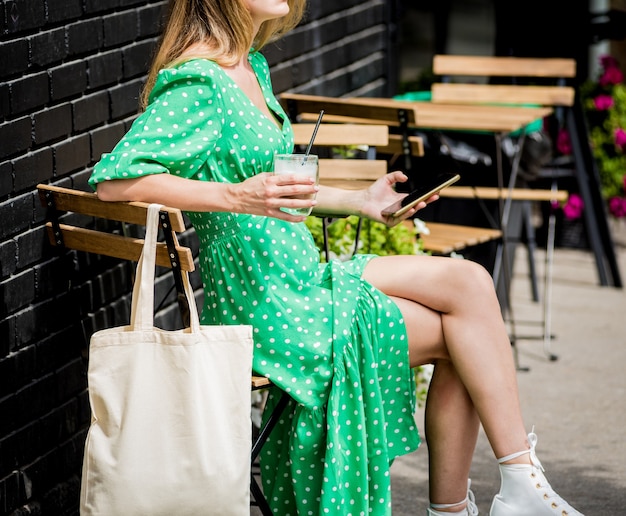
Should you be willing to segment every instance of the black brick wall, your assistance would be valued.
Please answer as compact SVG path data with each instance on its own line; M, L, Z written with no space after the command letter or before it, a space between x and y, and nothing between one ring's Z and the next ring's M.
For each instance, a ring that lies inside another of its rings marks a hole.
M133 264L75 252L61 253L46 242L43 226L47 215L36 194L36 184L43 182L85 190L92 165L120 139L136 114L140 89L158 34L165 0L5 0L0 3L0 514L14 516L20 514L77 515L83 445L90 416L86 387L87 340L96 329L128 323ZM389 7L394 3L383 0L311 0L306 20L297 30L265 51L274 73L274 87L277 92L288 90L336 96L349 95L392 95ZM178 317L171 293L156 321L165 328L178 327ZM172 284L168 274L158 278L157 299L166 296ZM182 243L195 247L194 235L185 235Z

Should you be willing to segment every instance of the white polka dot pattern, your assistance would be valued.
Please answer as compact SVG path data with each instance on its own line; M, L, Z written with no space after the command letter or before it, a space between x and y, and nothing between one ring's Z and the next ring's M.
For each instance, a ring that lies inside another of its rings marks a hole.
M398 308L390 299L359 278L370 256L359 256L346 263L320 264L318 251L306 226L264 217L227 213L188 213L200 241L200 265L205 293L202 324L253 324L255 339L254 368L290 394L292 401L262 452L263 488L276 514L382 515L391 513L389 464L395 457L416 449L420 439L414 424L414 380L409 366L405 327ZM204 181L239 182L259 172L272 169L273 154L293 149L293 134L288 119L272 93L267 62L256 52L250 58L270 109L283 124L282 131L258 109L214 62L196 59L160 73L149 106L114 150L97 164L89 183L156 173L169 173ZM270 408L278 396L273 392L268 403Z

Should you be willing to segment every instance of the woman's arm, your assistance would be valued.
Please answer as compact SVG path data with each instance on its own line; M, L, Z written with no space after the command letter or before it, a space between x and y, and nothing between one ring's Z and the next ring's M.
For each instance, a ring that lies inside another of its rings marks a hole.
M437 200L438 196L431 197L427 202L421 203L409 210L401 217L397 218L383 217L381 211L388 206L401 199L408 194L395 192L395 184L407 181L407 177L403 172L395 171L377 180L370 188L359 190L350 190L321 186L317 197L318 203L313 212L322 215L357 215L392 226L396 225L401 221L412 216L420 209L424 208L427 203Z
M300 175L277 176L271 173L261 173L241 183L233 184L201 181L183 178L165 173L148 175L138 178L103 181L97 184L97 196L104 201L140 201L150 203L157 203L177 208L186 211L220 211L270 216L293 222L303 221L306 217L287 214L280 210L281 207L298 208L308 208L317 204L314 200L290 198L296 195L305 195L313 193L318 189L310 178Z

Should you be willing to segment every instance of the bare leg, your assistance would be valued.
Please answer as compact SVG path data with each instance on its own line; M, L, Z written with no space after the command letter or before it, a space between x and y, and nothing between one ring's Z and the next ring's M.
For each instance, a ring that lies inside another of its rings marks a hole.
M467 478L477 436L477 414L497 458L528 448L527 439L519 404L516 375L510 344L491 278L484 268L470 261L419 256L392 256L373 259L365 269L364 278L395 299L404 316L408 334L412 366L437 361L436 372L428 397L427 424L431 473L431 501L445 503L464 499L467 487ZM514 462L529 463L528 455L521 455Z
M429 497L432 504L449 504L464 500L467 493L467 481L478 435L479 419L469 396L450 361L439 360L436 364L430 386L425 415L425 430L429 454ZM461 509L462 505L455 509Z

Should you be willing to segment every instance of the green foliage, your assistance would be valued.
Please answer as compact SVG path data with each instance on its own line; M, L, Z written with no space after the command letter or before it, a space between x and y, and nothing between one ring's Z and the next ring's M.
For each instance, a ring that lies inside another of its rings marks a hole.
M360 233L358 253L363 254L374 254L382 256L389 255L407 255L424 254L421 242L415 229L403 224L399 224L391 228L381 223L363 219ZM355 238L359 220L358 216L350 216L345 218L335 219L328 227L330 256L343 260L348 259L353 254ZM310 230L319 249L323 250L323 224L321 218L313 216L307 218L306 223Z

